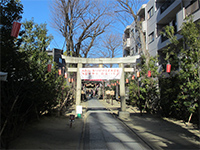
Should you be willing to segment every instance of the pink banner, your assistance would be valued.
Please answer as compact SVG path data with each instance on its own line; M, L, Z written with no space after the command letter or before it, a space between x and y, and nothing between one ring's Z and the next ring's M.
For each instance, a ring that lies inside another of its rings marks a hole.
M80 71L81 79L91 79L89 80L97 79L101 79L110 80L119 79L121 78L122 68L80 68Z

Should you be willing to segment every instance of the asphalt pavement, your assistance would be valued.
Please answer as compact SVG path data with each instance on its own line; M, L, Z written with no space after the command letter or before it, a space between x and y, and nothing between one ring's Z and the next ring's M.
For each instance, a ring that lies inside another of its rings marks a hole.
M130 118L120 119L118 117L118 112L120 109L120 104L117 100L113 100L113 106L111 101L109 100L99 100L110 112L113 116L117 118L125 125L135 134L137 134L140 139L144 141L150 148L150 149L161 150L189 150L187 149L195 150L199 150L200 148L200 133L199 129L191 124L187 125L182 121L180 120L176 120L168 118L165 118L158 116L150 114L143 113L141 117L140 112L136 107L133 107L129 105L127 105L127 111L130 112Z
M127 149L134 150L146 150L150 148L137 136L137 135L133 133L120 121L116 118L115 119L100 101L94 98L89 100L86 114L87 118L86 118L84 131L83 136L82 145L83 145L82 149L87 150L99 149L106 150L118 150L116 149L123 150L129 150Z

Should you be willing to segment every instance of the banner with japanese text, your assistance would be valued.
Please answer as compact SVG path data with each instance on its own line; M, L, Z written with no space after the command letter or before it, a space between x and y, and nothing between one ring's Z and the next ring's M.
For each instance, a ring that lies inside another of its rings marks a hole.
M122 68L80 68L80 71L81 79L100 79L109 80L120 79L121 77L122 72Z

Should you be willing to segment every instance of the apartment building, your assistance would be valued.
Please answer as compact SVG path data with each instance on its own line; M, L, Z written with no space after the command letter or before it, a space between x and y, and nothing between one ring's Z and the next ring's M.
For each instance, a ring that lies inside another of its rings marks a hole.
M123 38L123 57L132 56L135 54L139 53L138 52L136 41L137 40L135 40L137 36L136 35L135 33L134 35L135 29L135 22L131 23L133 24L127 26L124 31Z
M176 34L178 38L182 38L181 37L178 33L180 32L182 23L185 21L186 16L192 15L195 17L193 18L194 22L200 20L200 0L148 0L150 1L146 4L142 5L140 9L137 14L138 16L138 20L143 22L142 23L142 30L145 36L146 42L146 48L149 52L151 56L154 56L158 54L162 53L162 49L169 43L169 40L165 37L160 34L166 25L174 26ZM135 22L134 21L131 25L127 26L125 30L124 29L123 42L123 57L125 57L135 55L139 53L140 51L141 46L140 46L137 32L134 26Z
M139 54L140 52L141 45L140 42L138 30L136 28L136 24L134 20L132 23L132 24L127 26L124 31L123 38L123 57L131 56ZM145 34L146 32L146 30L147 26L146 28L145 12L146 4L143 4L138 12L138 20L141 20L142 22L142 29Z

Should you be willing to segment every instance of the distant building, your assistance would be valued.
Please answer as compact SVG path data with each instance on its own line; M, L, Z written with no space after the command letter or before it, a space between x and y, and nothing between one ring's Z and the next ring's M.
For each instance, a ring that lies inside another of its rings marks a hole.
M131 23L133 24L127 26L124 31L123 40L123 57L132 56L136 54L138 54L138 50L137 37L138 35L135 29L135 22Z
M140 54L141 50L140 52L141 45L140 47L140 40L138 31L135 27L135 22L134 20L132 24L127 26L124 31L123 38L123 57L131 56L135 55ZM144 34L146 33L145 18L145 12L146 4L143 4L139 11L138 12L138 18L139 20L143 20L143 30Z
M47 52L49 56L50 54L53 58L53 61L57 63L58 70L59 69L61 69L61 74L64 75L66 71L66 67L65 69L66 64L64 59L62 59L63 51L64 50L57 49L55 48L51 51L48 50Z

